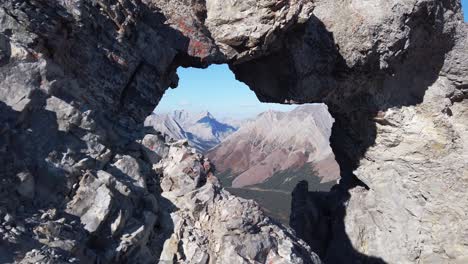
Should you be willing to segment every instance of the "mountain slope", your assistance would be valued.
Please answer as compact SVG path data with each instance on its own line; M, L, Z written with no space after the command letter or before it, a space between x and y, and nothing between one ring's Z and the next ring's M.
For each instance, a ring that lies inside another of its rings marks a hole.
M228 136L237 130L234 126L218 121L211 113L207 112L197 113L193 113L183 110L177 110L168 114L153 114L146 119L145 125L150 126L176 140L185 139L189 140L189 144L202 153L203 153L217 145Z
M339 177L339 169L329 144L329 140L332 125L334 121L328 112L326 105L303 105L288 113L271 111L260 114L255 119L246 123L235 133L230 136L218 146L208 152L207 156L216 166L217 176L223 184L232 193L247 199L254 199L270 217L280 220L283 224L288 224L291 210L291 193L298 182L306 180L313 191L329 191Z
M262 113L253 121L246 124L215 148L209 151L206 155L217 165L217 171L222 175L229 171L228 175L232 180L232 187L244 187L262 183L277 173L288 170L302 167L308 164L316 170L309 173L315 173L321 178L321 182L329 182L339 178L339 169L334 159L333 153L329 145L329 138L333 121L324 105L305 105L287 113L271 111Z

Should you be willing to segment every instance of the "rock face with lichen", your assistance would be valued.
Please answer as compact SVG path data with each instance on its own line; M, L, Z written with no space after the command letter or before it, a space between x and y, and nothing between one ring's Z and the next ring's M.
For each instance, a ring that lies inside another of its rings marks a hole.
M35 263L148 263L173 261L187 263L269 262L280 263L321 263L314 251L328 264L361 261L397 263L465 263L468 257L466 220L468 164L467 126L468 110L468 27L463 22L459 0L379 0L311 1L125 0L79 0L39 1L8 0L0 2L0 226L0 262ZM331 138L332 147L341 169L342 181L329 193L307 193L301 184L293 196L292 225L307 245L292 232L264 216L255 204L230 195L219 186L205 161L182 145L169 145L160 134L142 125L168 88L177 86L176 68L180 66L204 67L212 63L228 63L238 78L255 91L260 100L285 103L326 102L335 120Z

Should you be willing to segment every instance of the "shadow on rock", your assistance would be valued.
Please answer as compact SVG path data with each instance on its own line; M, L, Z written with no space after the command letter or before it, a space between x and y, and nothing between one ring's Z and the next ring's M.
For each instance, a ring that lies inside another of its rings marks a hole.
M165 247L165 243L171 243L170 237L174 234L175 226L171 214L177 211L178 209L173 203L164 197L160 196L158 201L161 209L159 215L159 219L154 231L154 238L153 247L159 259L165 259L165 254L163 249L166 248L176 247L179 245L169 245Z
M318 254L324 263L331 264L352 263L367 264L386 264L386 262L377 257L368 256L357 251L353 246L346 232L344 220L346 216L346 203L350 197L349 190L359 185L362 186L359 182L335 185L330 192L322 192L308 191L308 181L301 181L296 186L292 194L292 200L290 221L290 225L295 231L297 236L309 244L314 252Z
M379 67L380 53L373 53L364 64L349 66L344 57L348 55L338 46L334 36L317 17L312 16L306 25L290 32L279 49L267 56L243 63L229 65L238 80L245 82L262 102L298 103L325 102L335 120L330 141L337 161L340 166L342 180L329 193L315 192L309 193L305 183L299 184L293 196L291 219L291 227L318 252L326 263L384 263L380 259L363 255L354 249L345 229L346 203L350 198L350 190L357 186L370 188L352 173L360 166L360 162L370 147L376 145L377 125L391 126L385 118L385 113L388 109L406 106L414 106L422 103L428 88L435 83L444 64L445 56L454 44L453 36L445 31L441 25L442 12L430 12L431 8L422 2L420 9L405 22L411 32L405 37L408 44L401 53L388 61L388 67Z
M13 262L18 253L23 254L29 251L26 257L37 262L46 261L46 255L76 256L84 261L90 260L94 254L82 247L86 241L86 234L77 217L66 213L61 210L66 204L68 195L72 186L68 183L76 181L79 176L79 171L73 168L71 159L86 160L93 163L97 161L78 151L74 152L69 150L87 149L87 144L71 134L59 129L60 124L55 112L43 109L46 104L48 96L39 90L33 90L25 100L26 104L23 111L19 112L4 103L0 102L0 161L0 234L3 238L0 244L0 262L5 263ZM61 146L56 146L57 142L63 142ZM55 165L62 163L61 167ZM31 251L38 248L42 250Z

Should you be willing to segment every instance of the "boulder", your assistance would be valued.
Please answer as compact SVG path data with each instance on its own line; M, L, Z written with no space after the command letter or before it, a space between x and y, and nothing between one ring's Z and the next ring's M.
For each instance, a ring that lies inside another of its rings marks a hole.
M103 223L107 219L113 208L115 201L109 188L92 174L85 174L81 180L80 185L75 195L73 200L68 203L67 208L67 212L73 215L80 217L81 222L84 226L85 229L91 233L96 233Z

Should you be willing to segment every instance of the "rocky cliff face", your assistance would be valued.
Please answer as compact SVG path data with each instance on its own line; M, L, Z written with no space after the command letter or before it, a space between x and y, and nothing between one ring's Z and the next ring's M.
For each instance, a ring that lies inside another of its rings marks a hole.
M213 61L225 59L204 25L205 3L186 3L182 1L13 1L0 2L0 107L1 111L0 164L1 187L0 197L1 237L0 262L38 263L149 263L173 261L185 263L267 262L320 263L318 257L289 231L272 223L253 204L231 196L214 183L206 181L207 170L193 156L190 149L176 151L177 147L168 147L152 129L143 129L143 120L150 114L167 88L177 84L176 67L182 64L201 66ZM226 208L236 209L240 214L235 217L226 215ZM167 198L160 194L167 191L178 195ZM283 19L294 24L295 17ZM160 161L163 169L153 168ZM184 199L179 194L189 190ZM166 182L176 179L172 187Z
M466 229L467 185L467 93L468 81L467 26L463 23L458 0L300 1L235 1L83 0L31 1L8 0L0 2L0 169L1 261L29 263L97 262L104 263L141 263L172 259L180 262L219 263L223 261L320 263L315 254L287 230L274 225L249 203L229 195L204 178L207 169L183 163L174 146L167 147L155 133L142 128L143 121L155 107L165 90L177 84L176 68L181 65L202 67L212 63L229 63L239 80L245 81L261 100L279 102L326 102L336 122L332 134L332 146L341 168L342 180L324 201L322 194L307 193L298 185L293 221L299 233L325 261L338 263L365 261L397 263L465 263L468 255ZM196 190L176 200L171 192L180 188ZM221 209L231 207L239 209L239 217L227 217ZM164 198L178 207L168 219L169 210ZM319 226L329 227L326 232L317 232ZM236 246L249 240L248 248ZM173 187L164 180L174 178ZM176 169L169 169L171 159Z
M258 60L232 66L239 79L244 80L265 100L288 100L297 101L324 100L336 121L332 135L332 146L342 171L342 183L330 194L313 194L297 199L301 205L293 224L304 239L314 244L328 236L328 246L321 254L326 262L342 263L351 258L367 259L358 252L377 257L388 263L454 263L465 262L467 258L466 235L466 214L460 209L466 207L467 195L462 191L467 181L466 109L468 56L467 47L467 26L462 21L459 1L319 1L315 1L314 16L305 27L292 33L284 42L284 50ZM330 226L330 234L314 236L324 216L336 219ZM322 197L335 196L339 202L324 205ZM267 78L261 78L262 74L252 76L249 72L275 72ZM286 61L289 66L281 67L273 66ZM306 208L307 204L315 204L316 210ZM357 184L363 186L352 189Z

